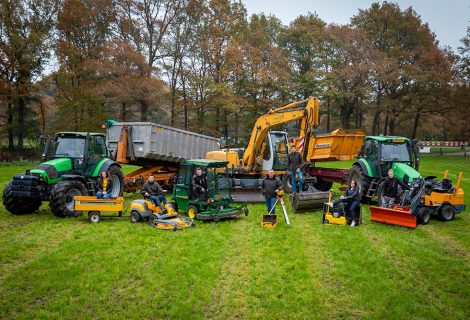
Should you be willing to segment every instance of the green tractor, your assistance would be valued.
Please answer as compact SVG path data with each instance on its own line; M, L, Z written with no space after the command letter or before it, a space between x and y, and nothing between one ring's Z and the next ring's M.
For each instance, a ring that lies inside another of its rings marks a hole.
M124 180L120 165L116 162L108 158L105 135L100 133L66 132L60 132L55 137L46 139L45 150L43 156L44 162L32 170L28 170L23 174L16 174L3 191L3 204L8 211L13 214L28 214L37 211L43 201L48 201L53 214L58 217L76 216L80 213L74 210L74 197L81 195L95 195L98 179L102 171L107 171L113 183L112 197L117 197L122 195L124 187Z
M395 177L406 184L410 184L422 176L418 173L419 163L419 155L416 142L403 137L391 136L366 136L363 145L360 150L357 159L354 163L350 171L348 179L348 186L352 179L356 180L362 196L361 202L365 203L369 203L372 198L376 196L379 204L382 205L383 201L383 181L387 177L389 169L393 169Z
M231 180L227 173L226 167L229 162L223 161L201 159L195 160L187 160L180 166L176 175L172 194L173 206L176 210L185 211L189 217L193 219L218 221L222 219L231 218L238 216L242 214L248 215L248 209L246 204L234 206L234 200L231 194ZM201 168L207 179L208 190L204 199L198 198L194 193L192 183L192 178L197 168Z

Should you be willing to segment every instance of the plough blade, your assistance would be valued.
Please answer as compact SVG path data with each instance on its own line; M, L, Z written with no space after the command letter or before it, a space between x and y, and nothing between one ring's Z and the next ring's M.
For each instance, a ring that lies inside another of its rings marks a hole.
M393 209L380 207L370 206L371 217L371 221L390 224L395 225L403 226L411 228L417 228L417 220L415 216L411 213L409 207L394 207Z

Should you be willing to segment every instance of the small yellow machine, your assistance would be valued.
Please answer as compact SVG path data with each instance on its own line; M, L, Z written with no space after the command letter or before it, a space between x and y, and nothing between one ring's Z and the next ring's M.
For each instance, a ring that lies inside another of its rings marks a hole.
M183 228L192 227L196 227L192 219L186 217L180 216L171 204L165 204L163 213L159 206L154 204L151 201L144 199L133 200L130 207L130 217L132 224L141 221L146 220L154 227L161 230L171 230L176 231Z
M124 201L123 197L120 197L108 199L98 199L94 196L74 196L74 211L88 211L88 221L91 223L98 223L104 217L116 217L116 215L103 215L102 212L118 212L118 217L123 217L123 209Z
M287 225L290 227L290 222L287 213L284 201L283 200L284 191L280 190L277 194L276 202L275 203L273 207L269 213L262 216L261 226L267 228L271 229L276 227L277 225L277 215L272 213L277 203L280 202Z
M346 215L345 211L345 207L343 203L340 204L332 208L326 204L324 204L323 210L322 223L325 224L346 225L350 222ZM362 222L362 211L360 206L356 207L355 215L356 225L360 225ZM333 190L330 190L329 193L328 202L332 202L335 194Z

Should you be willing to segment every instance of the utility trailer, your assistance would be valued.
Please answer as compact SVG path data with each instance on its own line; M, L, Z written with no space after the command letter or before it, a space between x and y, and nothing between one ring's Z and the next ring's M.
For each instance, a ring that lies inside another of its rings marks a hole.
M125 192L134 192L141 188L146 179L149 174L155 174L155 180L163 186L171 186L171 182L177 171L179 164L188 159L193 159L204 158L207 152L219 149L219 140L213 137L158 124L149 122L114 122L109 124L107 131L107 142L108 148L118 163L134 165L142 167L134 171L125 175Z

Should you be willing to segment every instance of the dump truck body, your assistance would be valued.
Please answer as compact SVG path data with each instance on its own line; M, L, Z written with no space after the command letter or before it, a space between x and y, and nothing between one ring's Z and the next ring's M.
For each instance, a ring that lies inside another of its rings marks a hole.
M155 180L164 186L170 186L172 179L175 175L179 164L183 162L187 159L204 158L207 152L219 149L218 139L209 136L162 125L149 122L113 122L108 126L107 137L108 148L119 163L123 163L140 166L141 168L125 175L125 192L134 192L140 189L149 174L155 174Z

